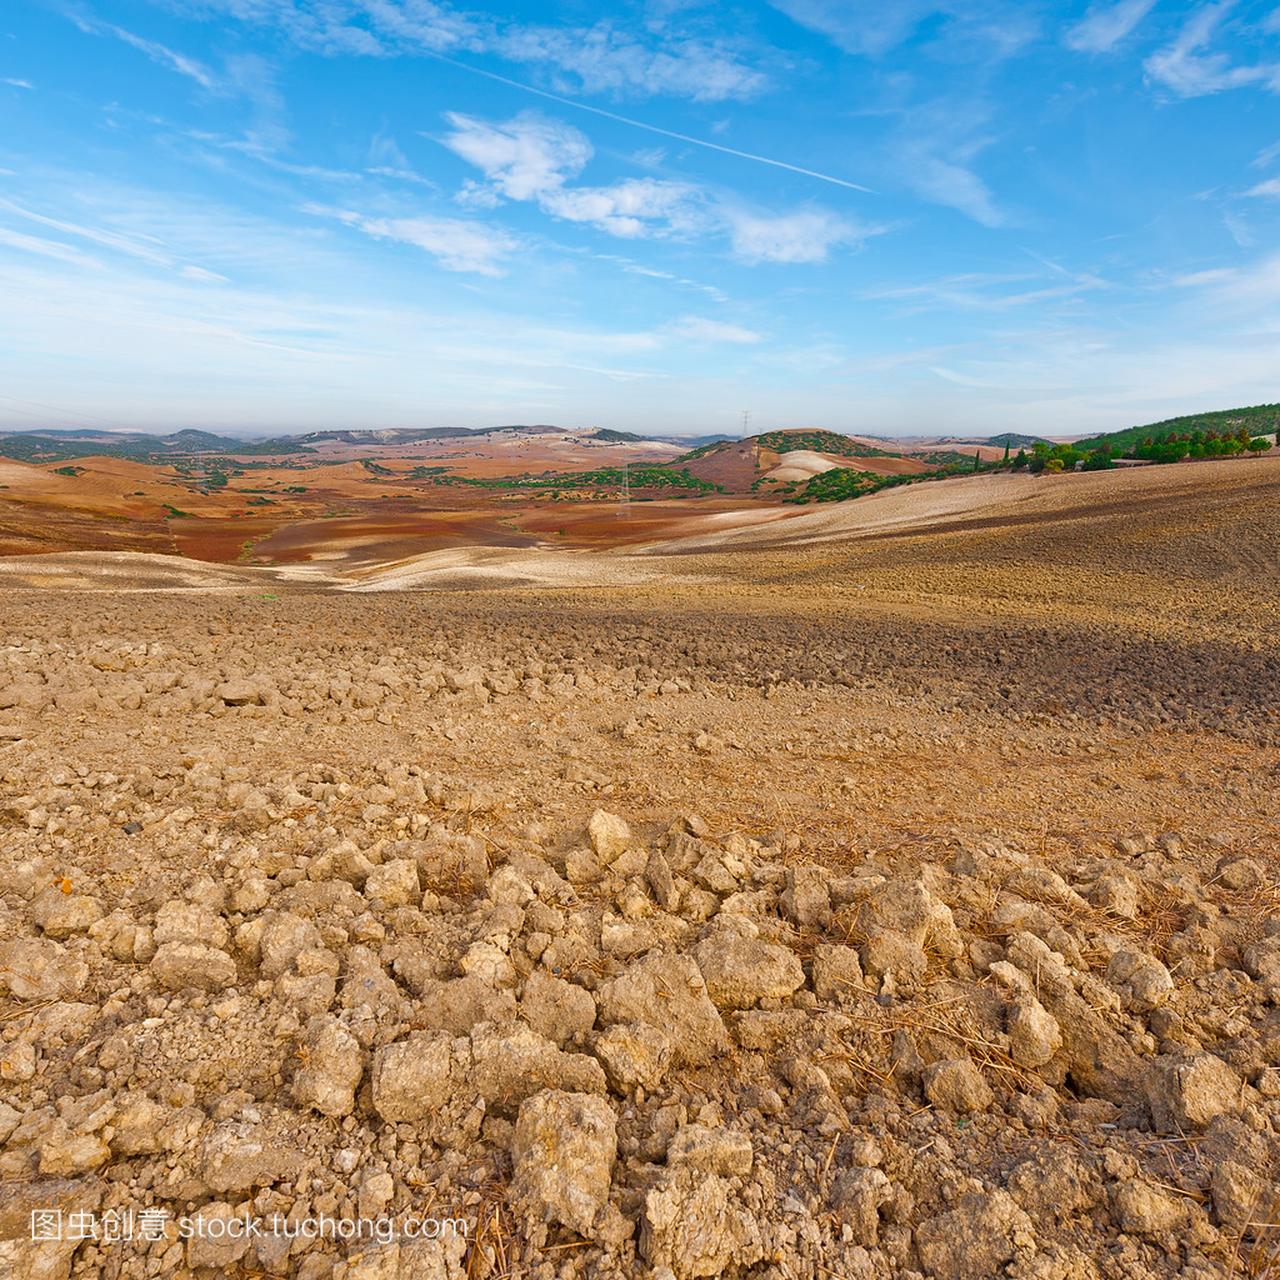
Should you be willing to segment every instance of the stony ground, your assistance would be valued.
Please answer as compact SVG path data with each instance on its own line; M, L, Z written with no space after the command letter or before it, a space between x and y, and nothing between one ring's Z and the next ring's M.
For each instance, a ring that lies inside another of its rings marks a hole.
M593 1277L1016 1280L1276 1275L1280 1154L1280 881L1275 847L1280 665L1263 645L1110 626L824 611L673 595L670 607L524 594L322 594L284 590L225 594L10 591L0 608L0 824L0 1273L18 1277L279 1275L329 1280ZM467 1234L342 1241L282 1229L245 1241L224 1228L246 1213L260 1220L458 1218ZM31 1244L30 1213L46 1206L90 1213L160 1210L152 1239Z

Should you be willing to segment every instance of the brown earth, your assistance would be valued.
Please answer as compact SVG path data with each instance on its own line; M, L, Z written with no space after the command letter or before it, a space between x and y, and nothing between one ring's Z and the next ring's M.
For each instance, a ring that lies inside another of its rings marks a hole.
M277 458L249 455L149 463L96 455L37 466L0 459L0 556L77 551L139 551L179 555L219 563L290 563L349 559L365 563L462 546L531 546L545 539L554 545L588 547L625 545L679 534L691 510L718 512L773 505L746 498L634 487L629 505L614 491L564 493L516 491L446 481L565 474L627 464L639 466L669 462L681 448L656 442L611 443L572 433L525 436L501 433L475 441L441 440L409 445L359 445L329 443L310 453ZM443 476L413 474L424 467Z
M1280 744L1276 525L1280 472L1265 460L1050 478L987 477L909 487L820 511L692 515L676 540L598 551L512 545L255 567L90 552L2 561L0 937L0 1259L21 1276L537 1277L919 1280L1204 1280L1273 1276L1280 1239L1280 864L1275 845ZM176 1217L459 1218L468 1235L425 1239L178 1238ZM159 1240L30 1244L29 1212L41 1206L164 1209L173 1217Z

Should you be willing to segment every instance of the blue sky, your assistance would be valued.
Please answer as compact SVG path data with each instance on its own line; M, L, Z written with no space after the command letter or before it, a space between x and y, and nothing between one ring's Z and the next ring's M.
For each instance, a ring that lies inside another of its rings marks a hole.
M1019 0L775 0L771 3L516 3L494 11L420 0L11 0L0 17L0 425L248 430L544 423L686 433L736 431L747 408L754 428L813 425L886 434L1114 429L1186 411L1280 399L1280 3L1120 0L1064 4Z

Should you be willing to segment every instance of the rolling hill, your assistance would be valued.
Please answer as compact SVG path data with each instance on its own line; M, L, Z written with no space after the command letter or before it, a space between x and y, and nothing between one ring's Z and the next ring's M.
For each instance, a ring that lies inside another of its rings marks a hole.
M1244 428L1250 436L1271 435L1280 429L1280 404L1265 404L1182 416L1162 421L1089 437L1075 443L1079 450L1095 449L1109 446L1114 453L1125 452L1148 438L1155 440L1197 432L1231 435Z
M746 438L702 445L675 459L671 465L683 468L695 477L721 486L725 491L808 501L807 494L841 492L848 496L873 489L893 478L921 476L944 469L934 462L902 452L892 452L861 439L822 429L802 428L766 432Z

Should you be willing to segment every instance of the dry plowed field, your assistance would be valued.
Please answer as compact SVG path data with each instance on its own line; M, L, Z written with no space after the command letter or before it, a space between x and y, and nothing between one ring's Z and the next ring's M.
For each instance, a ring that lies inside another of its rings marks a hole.
M23 1277L631 1280L1207 1280L1274 1276L1280 1243L1280 664L1279 467L1263 460L1045 478L997 476L923 484L828 508L694 512L643 537L565 546L527 522L505 545L448 544L235 564L97 550L0 560L0 1273ZM152 1213L150 1236L31 1242L31 1212ZM359 1236L304 1227L366 1222Z

